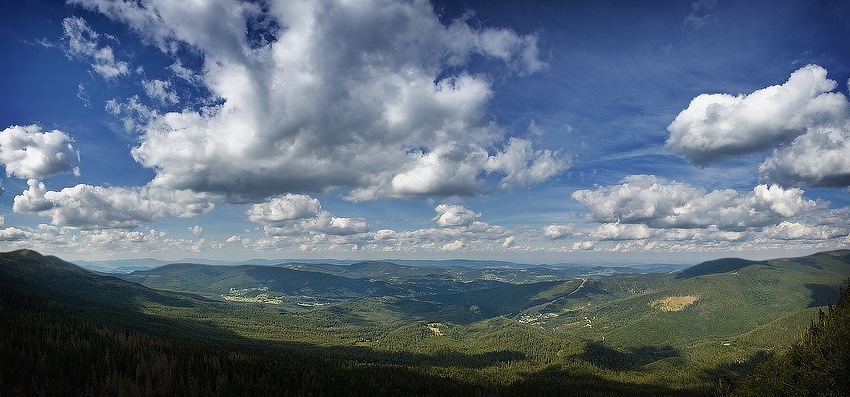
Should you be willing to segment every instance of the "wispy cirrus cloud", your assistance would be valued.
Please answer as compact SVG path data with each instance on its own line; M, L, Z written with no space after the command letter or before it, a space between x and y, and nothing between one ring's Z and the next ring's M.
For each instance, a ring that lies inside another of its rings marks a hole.
M686 26L698 29L704 27L712 21L714 8L715 8L719 0L699 0L692 2L691 13L685 18L685 24Z
M166 81L155 79L153 80L146 80L142 82L144 88L147 95L151 98L156 100L164 105L169 104L175 104L179 102L179 98L176 92L172 89L172 85L170 81Z
M102 35L92 30L85 20L79 17L69 17L62 20L63 32L63 48L69 57L86 61L91 63L93 70L105 78L109 79L128 74L130 70L127 62L117 60L111 46L100 44Z

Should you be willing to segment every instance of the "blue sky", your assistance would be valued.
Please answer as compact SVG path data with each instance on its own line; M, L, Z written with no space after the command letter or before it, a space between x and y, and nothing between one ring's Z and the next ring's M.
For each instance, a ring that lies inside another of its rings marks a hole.
M767 258L850 246L850 101L850 5L835 1L476 2L370 1L140 1L75 0L6 2L0 8L0 161L4 168L0 201L0 249L30 248L69 259L179 258L429 258L501 259L527 263L627 261L691 262L725 256Z

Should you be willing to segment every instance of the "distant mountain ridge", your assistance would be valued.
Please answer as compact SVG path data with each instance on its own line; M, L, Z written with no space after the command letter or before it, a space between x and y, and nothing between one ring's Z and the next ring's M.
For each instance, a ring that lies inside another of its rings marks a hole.
M227 299L299 304L322 304L369 296L421 296L489 289L514 284L524 284L556 280L570 280L578 278L598 278L618 272L609 268L584 268L580 267L560 268L537 267L517 268L510 267L488 268L473 268L461 266L417 266L397 264L385 261L364 261L346 265L295 262L276 264L271 266L251 265L211 265L188 263L174 263L147 270L137 270L127 274L114 274L118 277L154 288L210 295ZM301 299L308 296L315 299Z
M76 260L72 262L86 269L103 273L128 273L138 270L148 270L174 263L189 263L232 266L239 265L257 265L268 266L282 264L324 265L347 266L362 262L382 262L415 267L461 267L474 269L497 268L511 268L516 269L540 267L558 269L596 269L600 275L619 273L665 272L683 269L686 265L674 264L630 264L618 265L608 264L604 265L572 263L530 264L505 261L457 259L439 260L428 260L394 259L359 261L355 260L317 259L255 259L239 261L227 261L197 258L187 258L173 261L169 261L150 258L140 258L138 259L103 260Z
M450 275L451 269L436 268L424 268L371 261L344 266L327 264L281 264L272 266L242 265L231 266L182 263L165 265L154 269L115 275L125 280L139 283L154 288L210 295L236 300L287 302L291 304L323 304L370 296L420 295L438 292L491 288L508 284L495 280L456 280Z
M224 294L236 289L254 288L261 286L289 294L305 294L309 293L342 298L355 298L369 294L392 295L405 292L393 288L385 282L341 277L325 273L295 270L276 266L240 265L233 266L193 264L188 263L176 263L144 271L135 271L120 278L161 289L200 293Z

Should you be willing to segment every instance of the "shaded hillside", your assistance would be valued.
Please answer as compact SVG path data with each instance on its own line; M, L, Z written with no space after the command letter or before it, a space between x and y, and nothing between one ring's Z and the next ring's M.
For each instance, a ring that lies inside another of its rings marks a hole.
M738 258L723 258L704 262L675 273L677 279L685 279L703 275L729 272L733 272L748 266L759 264L767 264L764 262L747 260Z
M400 394L412 396L447 396L495 393L491 387L479 386L417 371L412 368L359 364L355 362L331 360L297 351L277 350L272 357L241 353L214 346L163 339L134 331L102 325L77 316L61 303L0 284L0 396L226 396L241 395L264 396L316 396L320 395L351 396L386 396Z
M312 295L339 298L352 298L370 295L392 295L406 292L381 281L375 281L366 279L341 277L324 273L294 270L282 267L249 265L231 266L191 264L171 264L150 270L133 272L120 278L155 288L198 293L214 294L218 295L227 293L234 289L266 287L273 291L290 295Z
M759 365L754 374L748 377L740 389L735 391L735 396L794 395L847 395L850 391L850 285L842 293L837 305L828 307L828 313L820 311L818 321L812 321L801 341L787 351Z
M850 260L850 250L836 250L818 253L802 257L773 259L762 261L754 261L737 258L729 258L707 261L674 273L676 277L682 279L711 274L733 272L752 265L762 265L789 270L816 276L834 278L846 277Z
M117 276L125 280L139 283L152 288L195 293L214 297L240 301L281 304L290 307L319 305L370 296L382 296L417 295L474 290L506 285L502 282L490 280L459 281L450 275L429 273L429 269L424 269L379 262L366 262L347 266L328 265L292 264L284 266L258 266L252 265L230 266L218 266L194 264L173 264L146 271L136 271L129 274Z
M188 305L186 298L162 292L133 283L130 283L115 277L96 274L73 264L52 256L44 256L32 250L19 250L0 254L0 283L30 291L50 295L62 295L83 301L98 302L105 302L113 306L133 309L138 307L138 299L170 305Z
M194 321L183 316L170 317L152 314L157 308L169 308L187 313L195 313L190 317L199 318L213 316L222 309L210 305L210 300L198 296L160 291L114 277L97 274L52 256L44 256L32 250L20 250L0 254L0 286L44 297L61 303L83 317L110 325L129 328L158 335L167 335L173 338L188 340L200 339L221 340L229 338L232 332L226 332L209 321Z

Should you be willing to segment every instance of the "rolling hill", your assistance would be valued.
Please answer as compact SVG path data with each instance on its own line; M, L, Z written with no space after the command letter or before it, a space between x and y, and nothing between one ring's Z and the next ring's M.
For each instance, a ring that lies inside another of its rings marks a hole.
M363 395L392 394L393 390L409 390L411 395L451 395L458 392L494 395L635 395L712 395L725 379L735 379L752 370L756 364L793 344L821 307L838 300L839 290L850 274L850 251L831 251L805 257L758 261L727 259L707 262L673 273L622 274L601 278L586 278L512 284L491 279L497 269L477 269L454 276L455 268L415 268L384 262L368 262L347 266L313 264L273 266L219 266L175 264L118 277L93 273L57 258L23 250L0 254L0 313L10 320L4 328L25 317L35 331L54 326L40 323L47 320L86 328L117 327L106 336L135 331L150 344L176 343L175 348L161 354L212 348L211 356L239 354L257 355L247 361L272 367L291 368L280 357L298 357L312 363L300 369L315 372L314 380L349 379L357 373L391 377L363 386ZM430 386L405 389L404 382L394 380L393 370ZM326 394L338 389L316 382L309 391ZM72 331L87 338L96 338L88 331ZM290 385L277 384L273 390L291 390ZM140 381L127 372L128 383ZM25 360L38 368L40 361Z
M200 294L215 298L280 304L292 309L339 302L369 296L412 296L416 297L490 289L516 284L527 284L552 280L571 280L584 276L622 272L630 270L625 268L594 268L576 267L564 269L541 267L511 268L473 268L456 266L446 267L401 265L389 262L365 261L347 265L295 262L269 266L247 265L212 265L188 263L174 263L147 270L139 270L126 274L113 274L119 278L159 289Z
M146 271L135 271L126 275L120 275L121 278L154 288L203 294L224 295L234 290L242 290L259 288L285 295L322 297L329 299L348 299L370 295L393 295L405 292L382 281L346 278L319 272L302 271L272 266L243 265L237 266L209 265L177 263Z
M289 264L277 266L240 265L236 266L207 265L183 263L166 265L155 269L114 275L125 280L135 282L152 288L200 294L215 298L251 302L275 303L293 309L299 306L310 307L370 296L399 296L432 294L436 292L463 291L496 287L507 283L493 280L458 280L451 276L446 269L431 269L380 262L364 262L345 266L326 264Z
M555 318L547 324L564 332L596 340L604 337L610 343L625 346L653 345L664 342L677 346L688 346L699 341L712 340L724 341L772 322L788 314L814 307L824 306L838 300L840 288L850 274L850 250L817 254L797 260L773 260L762 263L743 260L712 261L669 275L679 282L657 290L596 305Z

